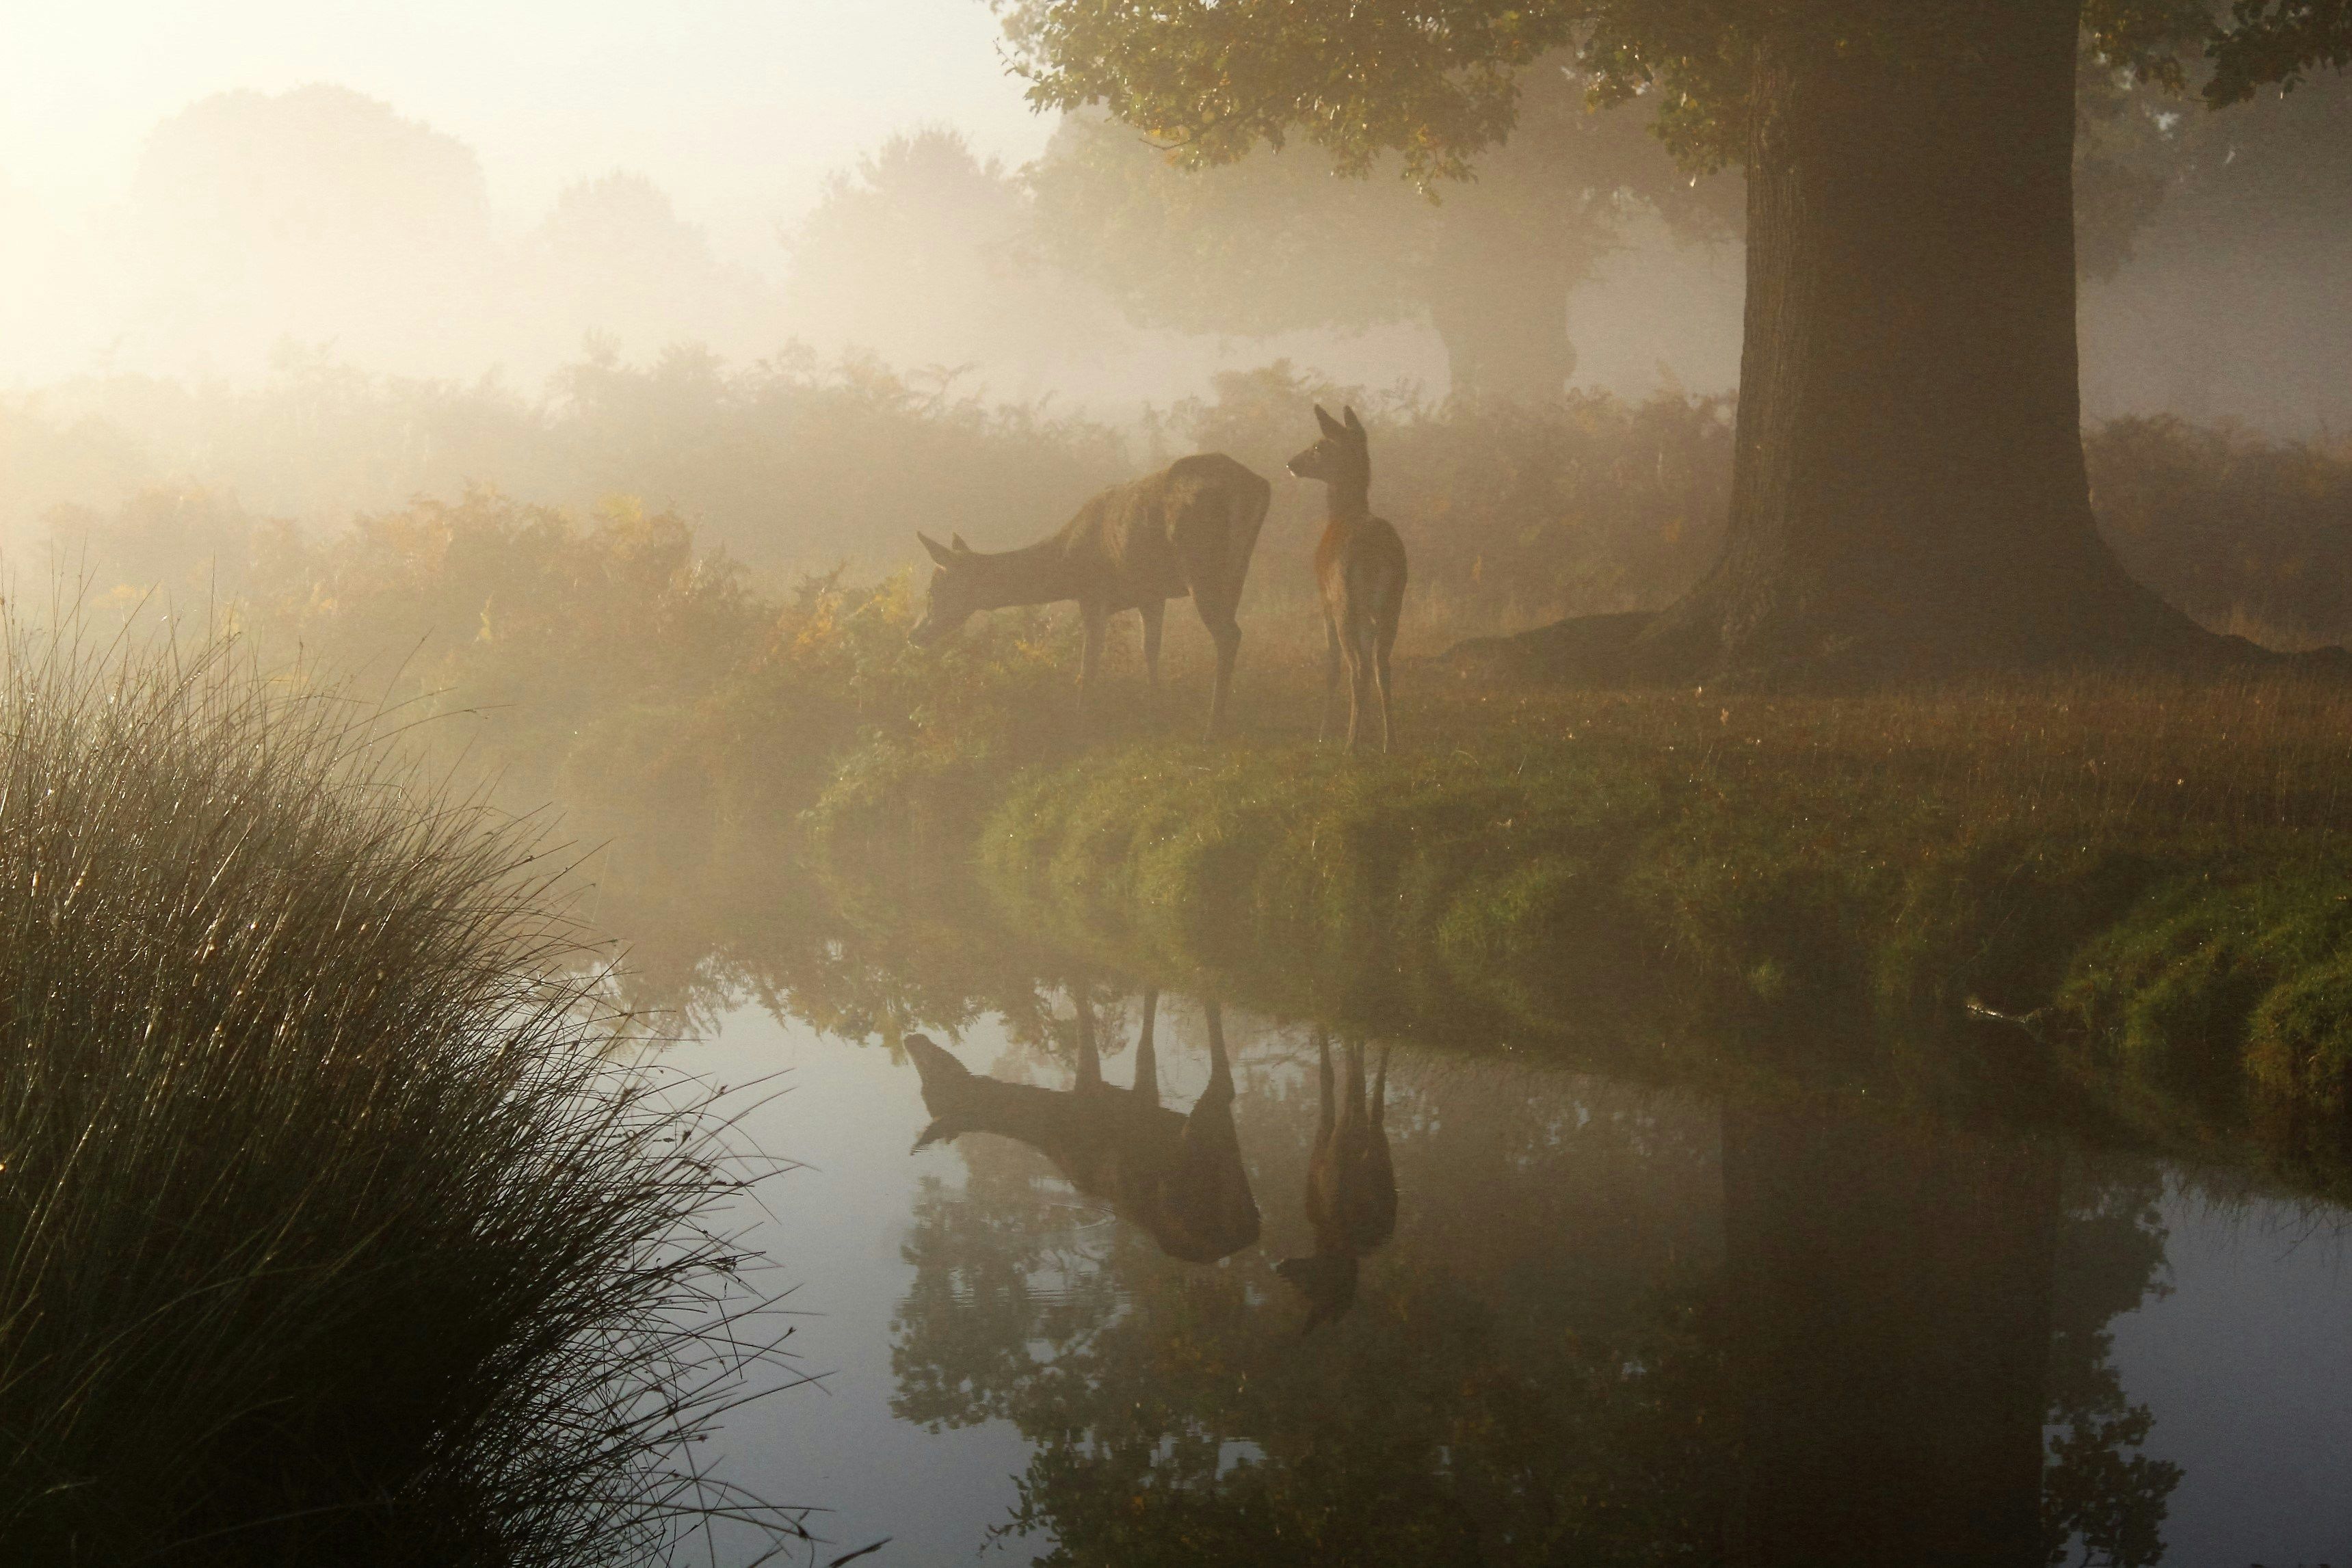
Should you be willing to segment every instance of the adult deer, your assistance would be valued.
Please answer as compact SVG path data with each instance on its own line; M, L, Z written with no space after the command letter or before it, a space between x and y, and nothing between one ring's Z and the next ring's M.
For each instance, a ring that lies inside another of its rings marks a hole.
M1132 608L1142 615L1145 662L1155 694L1165 601L1190 595L1216 647L1217 665L1206 734L1213 739L1224 714L1241 634L1235 616L1255 544L1270 504L1271 487L1265 480L1228 456L1210 453L1185 457L1161 472L1104 491L1091 499L1054 536L1024 548L992 553L971 551L959 534L946 547L919 532L918 538L935 563L924 612L909 636L924 646L959 628L973 612L1006 607L1076 601L1085 628L1078 696L1081 714L1097 672L1109 616Z
M1088 1008L1082 998L1078 1010L1079 1056L1076 1088L1057 1092L976 1075L923 1034L909 1034L905 1041L921 1079L924 1103L934 1118L914 1144L916 1151L970 1131L1012 1137L1044 1153L1078 1191L1110 1203L1116 1215L1144 1230L1169 1256L1205 1264L1230 1255L1258 1239L1260 1220L1233 1125L1234 1084L1217 1003L1206 1004L1212 1077L1189 1115L1159 1104L1154 1026L1158 993L1146 991L1133 1086L1123 1090L1104 1083Z
M1380 706L1381 751L1392 746L1390 665L1407 578L1406 554L1395 528L1369 509L1370 465L1368 435L1351 407L1344 409L1345 422L1335 421L1318 405L1314 408L1322 438L1290 460L1286 467L1293 476L1327 484L1328 520L1314 560L1327 626L1327 681L1318 742L1328 737L1338 683L1343 665L1349 680L1347 746L1351 751L1358 746L1361 714L1374 687Z
M1353 1042L1345 1045L1345 1092L1335 1101L1333 1071L1328 1034L1318 1028L1320 1095L1317 1137L1309 1164L1304 1207L1317 1243L1313 1256L1284 1260L1276 1271L1307 1299L1308 1313L1303 1333L1345 1314L1356 1298L1360 1259L1386 1242L1394 1231L1397 1203L1393 1173L1384 1124L1387 1049L1383 1046L1374 1082L1367 1100L1362 1046Z

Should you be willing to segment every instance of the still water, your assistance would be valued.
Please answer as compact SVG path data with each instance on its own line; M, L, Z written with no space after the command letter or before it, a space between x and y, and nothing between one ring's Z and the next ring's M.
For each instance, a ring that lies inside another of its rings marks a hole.
M793 1289L794 1370L821 1377L731 1416L713 1468L772 1500L819 1505L820 1560L888 1537L863 1563L1689 1563L2352 1564L2352 1300L2341 1212L2243 1192L2223 1177L1993 1125L1960 1126L1819 1099L1701 1097L1490 1055L1341 1040L1173 995L1157 998L1149 1052L1139 1052L1148 998L1104 984L1022 1023L987 1015L924 1044L846 1040L747 1007L680 1058L714 1080L781 1088L740 1128L762 1151L801 1162L742 1222ZM1131 1094L1141 1054L1162 1110ZM1092 1047L1101 1083L1077 1087Z

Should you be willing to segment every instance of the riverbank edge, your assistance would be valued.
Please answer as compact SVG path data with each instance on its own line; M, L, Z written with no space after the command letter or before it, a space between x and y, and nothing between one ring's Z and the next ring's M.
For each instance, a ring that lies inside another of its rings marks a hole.
M1352 759L1303 747L1233 749L1163 744L1113 748L1023 776L984 820L977 852L984 874L1030 924L1073 932L1178 971L1249 973L1278 951L1296 973L1280 988L1310 1007L1369 986L1453 990L1526 1022L1623 1011L1628 993L1664 993L1718 1016L1806 1016L1857 1022L1913 1076L1958 1078L2028 1058L2166 1147L2247 1155L2305 1190L2341 1188L2352 1100L2352 846L2294 831L2095 835L2076 828L1972 821L1956 809L1880 791L1703 777L1595 748L1523 754L1507 767L1466 755ZM1855 1029L1836 1027L1823 1050L1851 1057Z

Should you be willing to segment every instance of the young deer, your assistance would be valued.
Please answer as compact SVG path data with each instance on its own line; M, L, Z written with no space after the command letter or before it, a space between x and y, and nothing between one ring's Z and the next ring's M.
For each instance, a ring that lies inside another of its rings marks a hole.
M1139 1227L1170 1256L1203 1264L1226 1257L1258 1239L1260 1221L1231 1117L1234 1089L1217 1003L1206 1004L1212 1070L1209 1085L1188 1115L1159 1104L1154 1029L1158 992L1145 991L1134 1086L1125 1091L1104 1083L1089 1009L1082 997L1078 1007L1079 1058L1076 1088L1065 1092L976 1075L922 1034L908 1034L905 1043L920 1076L924 1103L934 1118L914 1145L915 1151L973 1130L1011 1137L1044 1153L1080 1192L1109 1201L1118 1217Z
M1367 434L1351 408L1344 409L1345 423L1334 420L1318 405L1314 409L1323 437L1290 460L1286 468L1297 477L1323 481L1328 486L1328 517L1314 562L1327 624L1327 682L1318 743L1329 736L1338 681L1344 664L1349 682L1347 745L1351 751L1358 746L1361 715L1371 687L1377 687L1381 721L1381 749L1387 753L1393 744L1389 655L1397 633L1407 573L1406 552L1393 527L1369 510L1370 469Z
M1344 1094L1336 1100L1328 1033L1318 1028L1320 1095L1317 1140L1310 1158L1305 1207L1317 1245L1313 1256L1281 1260L1276 1271L1307 1298L1308 1312L1304 1333L1344 1314L1355 1301L1360 1259L1391 1239L1396 1221L1396 1190L1384 1123L1387 1052L1385 1045L1368 1100L1361 1044L1347 1043Z
M1152 690L1156 693L1165 601L1191 596L1216 647L1217 666L1206 733L1213 739L1224 712L1241 635L1235 616L1254 548L1271 499L1268 482L1228 456L1210 453L1185 457L1165 470L1097 494L1055 536L1019 549L983 553L971 550L958 535L946 547L919 532L918 538L935 563L923 614L909 637L923 647L958 629L974 612L1000 608L1076 601L1085 628L1078 696L1082 715L1097 668L1109 616L1133 608L1142 615L1144 653Z

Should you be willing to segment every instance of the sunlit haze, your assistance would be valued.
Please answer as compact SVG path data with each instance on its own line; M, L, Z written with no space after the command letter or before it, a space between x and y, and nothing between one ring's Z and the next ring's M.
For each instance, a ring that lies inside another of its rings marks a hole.
M0 175L58 216L82 215L124 198L142 142L161 120L211 94L245 88L274 93L317 82L351 88L469 144L479 155L497 215L509 227L535 221L562 185L621 167L649 174L730 260L778 269L777 226L814 201L824 175L893 132L936 121L961 129L979 150L1019 163L1043 146L1052 123L1033 116L996 54L996 20L981 0L696 0L656 5L594 0L560 5L522 0L408 0L402 4L307 4L273 0L203 6L182 0L94 0L75 5L11 7L0 56Z

